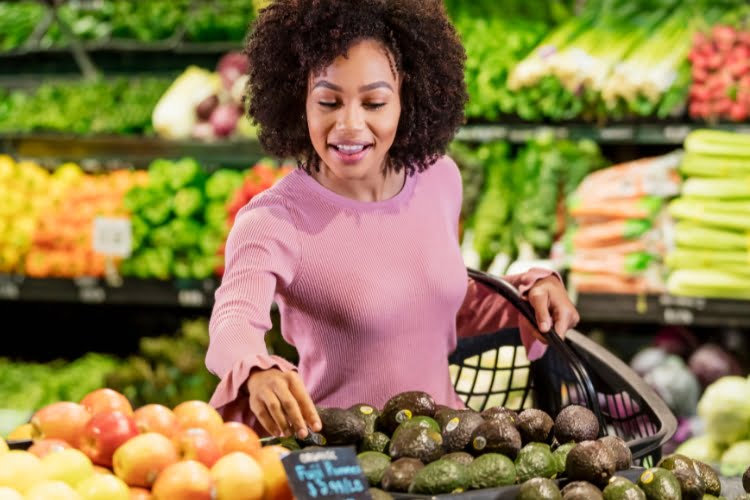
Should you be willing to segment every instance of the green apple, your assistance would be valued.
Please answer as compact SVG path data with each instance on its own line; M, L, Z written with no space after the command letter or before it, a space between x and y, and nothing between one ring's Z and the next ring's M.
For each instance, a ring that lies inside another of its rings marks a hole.
M103 474L95 474L79 483L76 489L83 500L130 500L130 491L128 486L120 479L113 475Z
M80 495L65 482L54 480L56 481L44 481L37 484L27 491L25 498L27 500L81 500Z
M82 452L76 449L71 448L62 450L46 455L42 460L42 464L44 477L50 480L55 480L62 481L75 488L80 482L94 475L93 465L90 459Z
M23 494L33 485L38 482L43 475L43 468L40 460L34 455L25 451L15 450L11 450L0 456L0 486L4 486L12 488Z

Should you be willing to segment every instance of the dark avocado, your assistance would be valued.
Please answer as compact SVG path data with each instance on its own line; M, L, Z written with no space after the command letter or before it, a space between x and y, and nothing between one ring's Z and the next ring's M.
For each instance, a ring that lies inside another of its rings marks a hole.
M409 489L409 493L435 495L447 493L461 492L467 490L471 484L468 467L453 461L439 460L426 466L418 471Z
M553 420L548 414L541 410L532 408L525 410L518 415L516 425L521 435L523 445L533 442L550 443L553 436L552 432L554 424Z
M441 429L444 428L448 421L455 416L459 415L468 410L457 410L445 407L436 411L434 418L438 423L440 425Z
M503 407L492 407L485 410L480 415L486 420L500 419L503 420L510 419L511 423L516 424L518 420L518 414L513 410Z
M705 493L705 485L699 473L694 469L681 468L671 471L679 483L681 492L682 500L702 500Z
M454 415L442 428L442 433L445 451L449 453L464 450L470 442L473 434L477 427L484 423L484 419L477 413L468 411Z
M626 470L630 468L632 464L632 453L630 449L627 445L624 440L617 436L606 436L599 439L599 441L608 446L615 456L616 462L616 470Z
M423 463L417 459L411 458L402 458L392 462L386 470L381 481L383 488L388 491L406 492L413 480L417 472L424 467Z
M600 442L596 441L585 441L580 443L569 452L566 459L566 473L569 479L587 481L600 487L605 487L615 471L615 457L608 447Z
M639 488L645 493L648 500L681 500L682 496L679 482L671 472L665 469L654 467L643 472L640 477L638 483Z
M516 468L512 461L503 455L490 453L476 458L469 466L469 474L471 478L471 488L476 489L493 488L515 484L516 480Z
M392 434L398 426L406 420L410 419L415 416L425 416L432 417L435 415L436 405L432 397L426 393L419 391L411 391L398 394L389 400L383 408L380 419L383 427L386 429L388 434Z
M595 415L587 408L576 405L570 405L562 410L558 415L554 422L554 435L559 443L566 443L572 441L579 443L585 441L596 440L599 436L599 423Z
M694 470L695 466L694 461L690 458L681 454L672 454L662 458L656 466L671 471L682 469Z
M604 500L646 500L646 495L639 487L626 478L618 476L614 476L609 482L608 485L604 488L603 493Z
M575 481L566 485L561 491L563 500L604 500L601 492L597 487L590 483L583 481Z
M516 500L562 500L562 496L558 487L553 480L546 478L533 478L522 484L517 495Z
M386 470L390 466L391 460L389 456L378 452L369 451L358 454L357 457L363 472L369 483L373 487L379 486Z
M364 419L366 424L365 431L367 435L375 432L376 422L381 413L376 408L368 404L357 404L349 408L349 410Z
M750 493L750 467L748 467L748 468L744 473L742 477L742 482L745 492Z
M325 439L328 446L352 445L356 444L364 437L366 425L365 420L352 412L347 410L335 408L328 408L319 410L319 416L322 423L322 428L321 433Z
M423 427L417 426L403 429L397 434L391 442L390 449L390 455L394 460L406 457L415 458L427 464L440 458L444 453L442 445L443 441L442 436L438 433Z
M372 500L391 500L394 498L390 494L384 491L377 488L371 488L370 487L369 492L372 498Z
M379 432L375 432L370 434L366 434L360 443L358 450L359 452L372 451L383 453L388 453L390 442L390 440L387 435Z
M567 443L557 447L552 454L555 461L557 472L559 474L565 473L567 455L577 444L572 442L571 443Z
M486 420L476 428L472 435L471 441L467 447L467 451L475 455L480 455L486 453L500 453L514 460L521 447L522 443L520 434L516 428L507 421L497 420Z
M457 452L449 453L443 456L442 459L447 460L452 460L467 466L471 464L474 460L474 457L468 453L461 451Z
M706 494L717 496L721 495L721 484L719 476L712 467L700 461L694 460L693 462L696 466L706 488Z

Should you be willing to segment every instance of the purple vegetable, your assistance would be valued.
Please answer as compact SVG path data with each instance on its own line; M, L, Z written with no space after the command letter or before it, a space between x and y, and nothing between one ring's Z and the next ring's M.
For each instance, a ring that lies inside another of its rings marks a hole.
M237 107L232 104L222 104L215 109L210 118L210 119L215 135L219 137L226 137L232 134L234 131L241 114Z
M655 347L648 347L637 353L632 359L630 363L631 368L640 376L643 377L654 368L662 363L666 359L667 354L663 349Z
M696 350L690 357L688 363L689 368L696 376L703 387L706 387L723 376L734 375L742 375L742 369L736 358L717 345L712 343L706 343Z
M204 121L209 120L212 114L219 104L219 98L215 95L211 95L199 103L196 109L196 113L200 121Z
M230 90L235 81L241 76L249 72L249 61L246 55L239 52L229 52L222 57L219 61L216 69L220 76L225 89Z
M694 334L684 328L676 327L668 327L659 331L654 341L654 345L662 349L670 354L674 354L685 357L696 348L700 345Z

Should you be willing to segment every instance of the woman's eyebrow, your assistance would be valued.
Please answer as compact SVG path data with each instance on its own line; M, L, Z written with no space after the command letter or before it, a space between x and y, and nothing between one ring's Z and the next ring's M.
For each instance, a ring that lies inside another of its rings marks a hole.
M365 92L373 90L379 88L387 88L393 92L393 87L388 83L384 81L378 81L359 87L359 92ZM326 80L319 80L313 87L313 89L320 87L326 88L335 91L341 92L343 88Z

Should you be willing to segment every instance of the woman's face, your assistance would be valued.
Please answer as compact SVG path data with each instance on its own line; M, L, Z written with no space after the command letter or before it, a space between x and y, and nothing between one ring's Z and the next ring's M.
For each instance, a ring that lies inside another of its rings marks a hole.
M383 171L387 154L394 141L401 111L398 76L393 73L390 57L382 45L376 41L366 40L351 46L346 57L340 56L320 74L311 76L308 88L306 111L308 127L312 143L322 162L322 167L339 180L359 180L368 178Z

